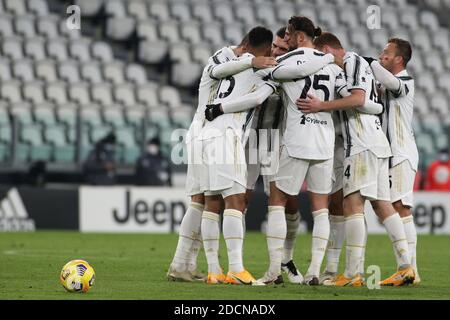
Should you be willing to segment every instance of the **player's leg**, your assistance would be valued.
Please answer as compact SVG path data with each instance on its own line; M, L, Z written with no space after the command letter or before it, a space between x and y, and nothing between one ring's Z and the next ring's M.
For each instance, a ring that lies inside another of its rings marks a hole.
M297 238L299 223L300 225L300 215L298 207L298 197L294 196L289 196L287 199L285 211L285 216L287 229L286 238L284 245L284 251L282 261L282 271L286 273L288 277L289 282L297 284L303 283L304 278L296 266L293 259L293 255Z
M330 235L326 253L327 261L325 271L320 275L319 282L322 283L332 280L337 275L341 251L345 238L345 220L343 210L343 191L341 189L331 194L329 207L330 213Z
M225 282L225 277L219 262L218 254L220 238L220 213L222 206L222 198L220 194L216 195L212 193L205 193L205 207L202 215L201 226L201 232L208 268L208 274L207 283L212 284L221 283Z
M321 267L328 243L330 232L329 211L328 207L329 203L329 198L328 194L332 191L333 159L320 161L311 161L306 178L310 199L312 213L314 221L312 236L311 257L311 262L305 277L305 283L311 285L318 285L320 272Z
M375 159L376 165L372 166L377 175L377 182L376 189L373 190L369 187L364 191L370 199L378 199L371 202L373 208L378 217L383 224L387 232L392 243L394 253L396 257L398 270L394 275L382 281L381 285L392 285L394 286L408 284L413 282L415 277L413 268L411 266L411 261L409 253L408 243L405 232L403 222L400 216L395 210L390 201L388 159L378 159L370 152L370 157Z
M416 274L414 284L420 283L420 278L418 274L416 258L417 234L411 209L413 205L413 196L414 182L416 173L412 168L408 160L406 160L398 164L390 169L391 185L390 192L391 198L394 208L399 214L402 219L404 225L406 237L408 242L411 261L411 264Z

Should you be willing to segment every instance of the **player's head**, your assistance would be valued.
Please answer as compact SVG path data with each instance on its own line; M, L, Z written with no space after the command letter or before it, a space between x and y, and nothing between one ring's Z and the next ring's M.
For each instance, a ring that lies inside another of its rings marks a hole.
M270 56L271 52L271 46L273 38L273 34L272 31L264 27L259 26L252 29L248 34L248 38L247 51L255 56Z
M286 29L286 27L282 27L277 31L273 42L272 45L271 53L272 57L277 57L285 54L289 51L289 47L287 43L284 40Z
M243 54L247 52L248 48L248 32L243 38L241 41L241 42L234 50L234 51L237 56L241 56Z
M405 40L397 38L390 38L388 42L383 51L379 57L379 61L382 66L392 73L396 73L406 68L406 67L412 56L412 50L411 46L409 42Z
M322 32L320 27L316 28L313 22L309 18L302 16L294 16L289 19L288 26L286 29L285 40L288 43L290 50L293 50L300 47L311 47L313 46L312 42L315 37L320 36Z
M314 45L316 49L325 53L330 53L334 55L342 54L343 50L344 50L342 45L339 39L333 34L328 32L324 32L319 36L314 39Z

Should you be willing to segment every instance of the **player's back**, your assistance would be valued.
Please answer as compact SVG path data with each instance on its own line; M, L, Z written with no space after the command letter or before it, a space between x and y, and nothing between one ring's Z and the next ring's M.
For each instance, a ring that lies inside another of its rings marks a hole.
M306 77L288 82L282 82L281 87L283 90L283 103L286 108L286 118L285 131L283 134L283 144L286 145L289 155L296 158L322 160L329 159L333 157L335 134L333 120L330 112L321 112L309 114L305 114L298 109L296 102L298 98L307 98L308 93L324 101L334 100L335 96L335 92L336 82L340 75L342 70L336 65L328 65L316 73ZM283 63L294 65L302 64L312 54L324 54L316 50L308 48L299 48L294 51L305 52L302 54L296 55L292 55L283 61Z
M257 86L263 83L262 79L256 74L254 69L250 68L232 76L222 79L219 83L215 95L214 104L219 104L234 100L251 92L257 88ZM223 134L227 128L233 128L237 134L242 137L244 132L251 121L252 120L253 110L234 113L224 114L211 121L206 122L201 133L200 139L208 139ZM252 56L251 54L247 53L237 59L245 59Z

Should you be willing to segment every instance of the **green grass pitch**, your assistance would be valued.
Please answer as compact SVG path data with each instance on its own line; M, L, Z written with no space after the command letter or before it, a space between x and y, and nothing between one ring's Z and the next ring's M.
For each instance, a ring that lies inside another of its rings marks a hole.
M281 286L256 287L223 285L211 286L201 283L189 283L167 282L166 273L177 242L177 234L83 234L76 232L36 232L34 233L0 233L0 299L184 299L229 299L233 300L252 299L290 299L450 299L450 279L449 275L450 255L450 236L420 236L418 250L419 271L423 282L418 286L387 288L372 291L367 288L346 288L310 287L288 284ZM66 292L59 283L59 273L63 265L71 259L85 259L92 264L96 272L96 284L87 294L75 294ZM255 232L246 234L244 255L246 268L256 277L262 276L268 264L268 258L265 237L260 233ZM383 277L389 276L394 270L394 257L387 235L373 235L369 237L366 258L366 265L380 265ZM307 269L310 252L311 235L302 235L298 238L295 255L295 260L303 273ZM227 267L225 245L222 239L220 253L221 265ZM205 253L201 250L199 262L200 269L206 272Z

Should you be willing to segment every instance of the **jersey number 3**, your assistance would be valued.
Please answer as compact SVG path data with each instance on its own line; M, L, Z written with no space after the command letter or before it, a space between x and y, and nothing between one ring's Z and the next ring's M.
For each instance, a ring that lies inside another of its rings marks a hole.
M218 97L221 99L223 99L229 96L234 88L235 86L235 78L232 76L230 76L222 80L221 81L219 87ZM224 81L229 81L229 83L230 83L228 88L225 92L221 91L222 87L222 85Z

